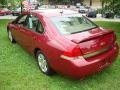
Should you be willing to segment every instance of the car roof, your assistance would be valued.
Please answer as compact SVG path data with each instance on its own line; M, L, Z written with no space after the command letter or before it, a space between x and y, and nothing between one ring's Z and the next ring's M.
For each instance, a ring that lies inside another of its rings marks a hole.
M34 13L41 14L43 16L48 17L52 17L64 15L77 14L78 14L78 12L71 10L67 9L69 10L63 9L40 9L36 10L30 11Z

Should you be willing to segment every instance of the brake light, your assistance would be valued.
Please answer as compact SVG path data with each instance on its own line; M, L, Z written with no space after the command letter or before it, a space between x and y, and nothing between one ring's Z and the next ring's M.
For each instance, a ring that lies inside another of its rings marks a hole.
M80 48L78 46L76 47L71 50L66 51L62 54L64 55L61 55L61 58L69 60L73 60L78 59L81 55L82 57L82 54Z

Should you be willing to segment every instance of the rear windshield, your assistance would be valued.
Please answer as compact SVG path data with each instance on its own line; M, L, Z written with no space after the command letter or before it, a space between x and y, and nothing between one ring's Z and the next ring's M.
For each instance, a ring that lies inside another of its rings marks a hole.
M98 26L85 17L80 15L81 14L75 14L73 15L67 15L55 17L51 17L51 20L52 22L60 33L63 34L71 34L78 33L84 31L89 30L93 28L96 28Z

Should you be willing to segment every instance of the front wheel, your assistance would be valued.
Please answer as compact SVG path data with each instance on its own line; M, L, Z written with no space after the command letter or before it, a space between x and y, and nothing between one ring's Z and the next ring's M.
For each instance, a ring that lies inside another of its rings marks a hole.
M15 43L15 41L10 30L8 30L8 36L9 40L13 43Z
M53 75L54 73L53 69L50 67L44 54L40 51L39 50L36 54L36 56L38 64L39 67L42 72L47 75Z

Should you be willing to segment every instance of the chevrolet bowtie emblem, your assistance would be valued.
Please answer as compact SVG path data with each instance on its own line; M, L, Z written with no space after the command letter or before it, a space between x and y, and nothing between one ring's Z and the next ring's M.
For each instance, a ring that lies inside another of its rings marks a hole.
M101 45L99 46L103 46L107 43L103 42L99 44Z

